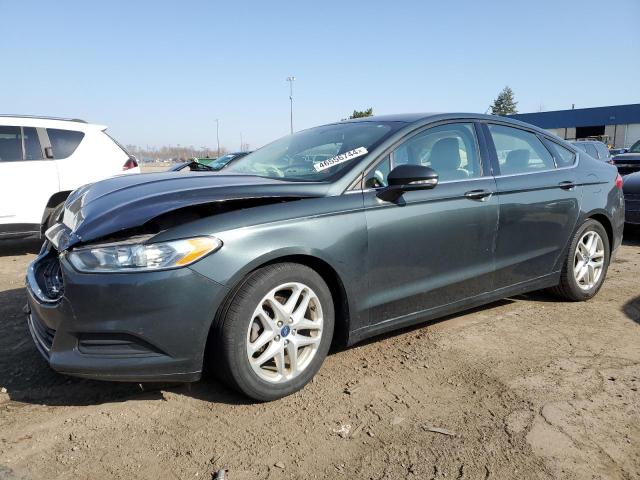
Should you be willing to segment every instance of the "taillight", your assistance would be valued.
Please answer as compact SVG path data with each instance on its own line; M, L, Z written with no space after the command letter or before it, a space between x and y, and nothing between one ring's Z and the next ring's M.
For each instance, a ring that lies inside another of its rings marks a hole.
M622 189L623 185L623 180L620 174L617 174L616 181L615 179L615 184L618 189Z
M138 167L138 164L135 159L131 158L129 158L125 163L122 168L123 171Z

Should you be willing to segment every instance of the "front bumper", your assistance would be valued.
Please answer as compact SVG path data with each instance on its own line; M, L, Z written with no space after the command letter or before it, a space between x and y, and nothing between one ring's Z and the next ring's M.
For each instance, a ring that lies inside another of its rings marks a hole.
M45 295L33 269L49 254L45 246L42 253L29 268L27 276L28 308L28 325L37 348L53 369L63 374L103 380L147 382L158 381L197 381L201 375L204 352L211 323L219 306L228 292L227 288L187 268L164 271L136 273L98 274L79 273L62 257L60 263L64 286L62 297L52 300Z

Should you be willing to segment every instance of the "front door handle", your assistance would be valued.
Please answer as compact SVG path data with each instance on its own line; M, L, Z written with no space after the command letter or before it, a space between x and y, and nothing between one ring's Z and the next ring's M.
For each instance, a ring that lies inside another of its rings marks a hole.
M488 190L481 189L477 189L479 190L472 190L468 192L465 193L465 197L469 199L483 201L487 198L491 196L493 192L492 192Z
M561 189L568 190L570 190L574 188L575 187L575 183L572 181L563 181L558 184L558 185Z

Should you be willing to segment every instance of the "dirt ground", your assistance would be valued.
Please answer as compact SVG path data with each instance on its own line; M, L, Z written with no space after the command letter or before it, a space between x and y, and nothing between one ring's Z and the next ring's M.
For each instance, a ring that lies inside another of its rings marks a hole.
M25 269L38 247L33 241L4 245L0 251L0 479L105 479L211 478L218 469L228 468L227 479L279 479L284 478L445 479L634 479L640 475L640 232L629 232L599 296L587 303L564 303L541 293L513 298L431 324L389 335L331 354L313 384L289 398L266 404L254 404L213 381L164 389L143 389L140 385L100 383L64 377L51 371L32 345L22 311L25 300L23 281Z

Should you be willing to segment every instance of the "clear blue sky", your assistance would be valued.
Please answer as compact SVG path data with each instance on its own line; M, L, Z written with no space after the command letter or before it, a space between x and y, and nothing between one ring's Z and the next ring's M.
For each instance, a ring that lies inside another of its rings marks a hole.
M239 147L240 133L253 148L289 132L288 75L294 75L294 128L299 129L344 118L353 110L372 106L377 114L424 111L484 111L504 85L512 86L521 112L562 109L640 102L640 0L438 1L215 1L28 1L0 0L0 111L78 117L110 126L110 132L124 144L215 146L215 117L220 119L221 144L233 150Z

